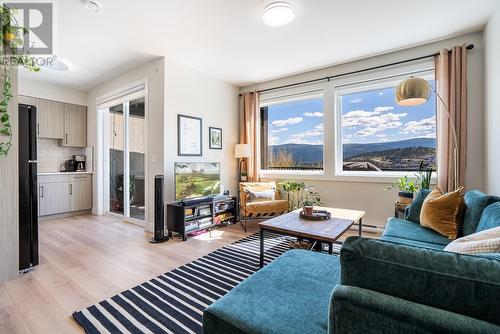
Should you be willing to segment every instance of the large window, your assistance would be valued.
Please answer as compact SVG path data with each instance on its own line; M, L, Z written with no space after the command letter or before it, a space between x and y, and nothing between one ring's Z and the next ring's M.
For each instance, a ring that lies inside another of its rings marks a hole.
M271 100L261 104L261 168L268 170L323 170L324 127L323 116L323 95L318 93L304 96L289 97L285 99Z
M434 93L427 103L412 107L402 107L397 104L394 97L394 89L400 79L394 81L372 82L342 87L337 92L337 105L340 113L341 141L341 148L338 152L337 161L341 161L341 172L408 172L417 171L421 163L428 167L436 168L436 103ZM428 80L431 85L435 84L433 74L419 75Z

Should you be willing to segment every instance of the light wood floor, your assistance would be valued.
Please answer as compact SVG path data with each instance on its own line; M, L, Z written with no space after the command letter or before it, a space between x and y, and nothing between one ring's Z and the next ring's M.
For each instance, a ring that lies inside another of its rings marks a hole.
M149 244L148 239L152 236L143 232L143 228L112 218L86 215L50 221L40 222L40 265L20 278L0 285L0 333L83 333L81 329L73 320L71 315L74 311L84 308L184 264L256 231L258 224L250 224L248 232L244 233L241 225L234 225L213 231L211 236L207 233L183 242L176 238L162 244ZM356 235L355 231L349 231L346 235Z

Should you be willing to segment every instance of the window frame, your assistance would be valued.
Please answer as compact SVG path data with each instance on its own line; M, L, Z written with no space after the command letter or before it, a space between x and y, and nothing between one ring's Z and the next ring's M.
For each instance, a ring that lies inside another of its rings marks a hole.
M342 97L343 95L372 90L388 88L395 86L404 79L408 78L408 74L401 74L403 75L392 76L384 78L367 81L357 82L356 81L349 84L344 84L335 89L335 111L336 115L335 130L336 135L335 146L335 176L341 178L371 178L375 177L386 178L398 178L413 173L418 171L382 171L378 172L372 171L367 172L353 171L343 171L343 140L344 130L342 124ZM426 80L433 80L435 77L434 69L430 70L424 70L416 72L410 73ZM436 107L436 115L437 113L437 105Z
M323 134L323 167L321 170L310 169L312 170L302 169L266 169L261 166L263 154L267 154L267 152L262 152L263 143L262 142L263 135L261 131L263 127L260 110L265 107L280 104L317 98L322 98L323 104L323 125L325 126L326 105L325 98L325 83L321 83L317 84L312 84L294 88L266 93L262 94L259 102L258 129L258 161L260 168L260 176L264 178L285 177L308 177L322 177L325 173L325 159L326 155L325 144L326 140Z
M258 125L257 129L258 143L257 161L259 165L260 177L264 179L269 178L279 179L296 178L304 180L333 181L374 183L389 183L394 182L400 177L407 175L412 178L414 172L367 172L343 171L341 166L343 161L342 150L342 134L341 112L339 94L346 91L350 88L359 90L375 83L386 88L389 82L399 82L413 75L415 76L434 79L435 69L434 61L430 59L406 64L402 64L380 69L363 72L331 79L320 83L306 84L287 89L270 91L261 94L259 105ZM260 108L271 105L291 101L294 96L311 96L320 92L323 96L323 122L324 126L323 165L323 171L305 170L267 170L261 168L261 129ZM431 182L435 183L437 179L437 173L434 173ZM436 104L436 115L438 109Z

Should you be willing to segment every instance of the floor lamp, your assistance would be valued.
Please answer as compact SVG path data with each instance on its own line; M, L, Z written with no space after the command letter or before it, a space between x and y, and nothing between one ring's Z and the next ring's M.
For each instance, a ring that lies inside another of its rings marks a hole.
M444 107L452 131L453 141L453 160L454 176L453 180L454 184L454 190L458 189L458 142L456 129L449 110L446 104L442 98L433 87L429 84L427 80L420 78L411 77L398 84L395 91L395 97L398 105L405 106L416 106L427 102L430 96L431 89L434 92Z
M251 149L250 144L236 144L235 149L235 158L241 159L239 165L239 182L244 182L248 181L248 164L246 160L246 158L250 158L251 156Z

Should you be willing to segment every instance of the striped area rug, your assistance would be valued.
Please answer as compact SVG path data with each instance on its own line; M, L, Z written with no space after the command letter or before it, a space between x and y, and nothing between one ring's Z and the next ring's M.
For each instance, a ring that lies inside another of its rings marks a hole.
M202 333L202 317L204 309L209 305L227 293L239 283L259 269L259 234L253 234L189 263L83 310L74 313L73 317L84 329L86 333ZM289 249L289 238L282 236L266 233L265 248L265 263L270 262ZM341 242L334 246L334 253L339 253Z

